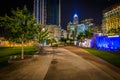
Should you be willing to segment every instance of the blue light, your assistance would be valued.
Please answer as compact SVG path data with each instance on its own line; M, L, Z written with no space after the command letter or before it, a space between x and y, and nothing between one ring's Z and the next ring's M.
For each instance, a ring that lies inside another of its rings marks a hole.
M77 17L79 16L76 14L74 14L74 18Z
M116 51L120 51L120 36L116 37L112 37L102 36L96 36L98 37L94 37L91 42L91 46L92 48L96 48L102 50L107 50Z
M44 40L44 46L46 46L46 40Z

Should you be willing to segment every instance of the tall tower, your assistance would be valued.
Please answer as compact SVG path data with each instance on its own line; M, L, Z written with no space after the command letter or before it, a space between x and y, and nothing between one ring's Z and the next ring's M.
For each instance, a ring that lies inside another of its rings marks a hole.
M79 24L79 19L77 14L75 14L73 18L73 24Z
M36 23L45 24L46 19L45 21L46 16L45 18L46 13L46 9L45 4L46 4L45 0L34 0L34 16L36 19Z
M36 23L45 24L50 25L48 24L52 25L56 25L61 26L61 0L34 0L34 15L36 19Z

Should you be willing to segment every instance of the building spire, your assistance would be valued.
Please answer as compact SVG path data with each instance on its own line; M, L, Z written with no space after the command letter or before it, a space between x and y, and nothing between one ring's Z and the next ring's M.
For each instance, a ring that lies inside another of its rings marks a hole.
M79 22L78 15L76 14L74 14L73 19L73 23L75 24L79 24Z
M76 14L74 14L74 18L77 17L78 19L78 15Z

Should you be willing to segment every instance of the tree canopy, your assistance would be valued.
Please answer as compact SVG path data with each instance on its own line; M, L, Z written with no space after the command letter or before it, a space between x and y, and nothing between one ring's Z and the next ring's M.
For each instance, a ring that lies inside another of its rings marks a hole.
M37 42L42 43L44 39L48 39L49 37L48 33L49 34L47 27L46 29L46 26L39 24L37 24L36 27L36 34Z
M18 7L17 10L13 10L11 11L12 15L11 16L5 15L4 17L0 17L1 24L0 25L0 26L4 26L7 32L6 31L7 35L4 37L6 38L11 41L11 40L14 41L20 41L21 43L22 40L25 41L29 39L33 39L33 34L35 31L34 22L35 24L35 19L34 19L32 14L29 13L26 6L24 6L24 7L21 11Z
M93 34L90 30L85 30L84 32L80 32L78 35L77 39L80 40L82 40L86 38L90 38L94 35Z
M111 28L108 32L108 34L113 35L120 35L120 28L114 29L116 28Z

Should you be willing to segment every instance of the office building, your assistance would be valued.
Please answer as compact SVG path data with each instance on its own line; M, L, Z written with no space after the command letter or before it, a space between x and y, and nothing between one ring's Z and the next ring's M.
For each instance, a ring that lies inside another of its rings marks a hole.
M34 15L36 19L36 23L39 23L45 25L43 24L47 25L45 24L50 25L59 25L60 27L61 21L60 23L61 17L61 7L60 9L61 5L60 1L62 0L34 0Z
M103 13L102 27L103 32L104 34L108 34L109 30L114 29L120 28L120 4L115 4L117 5L114 5L104 10Z

